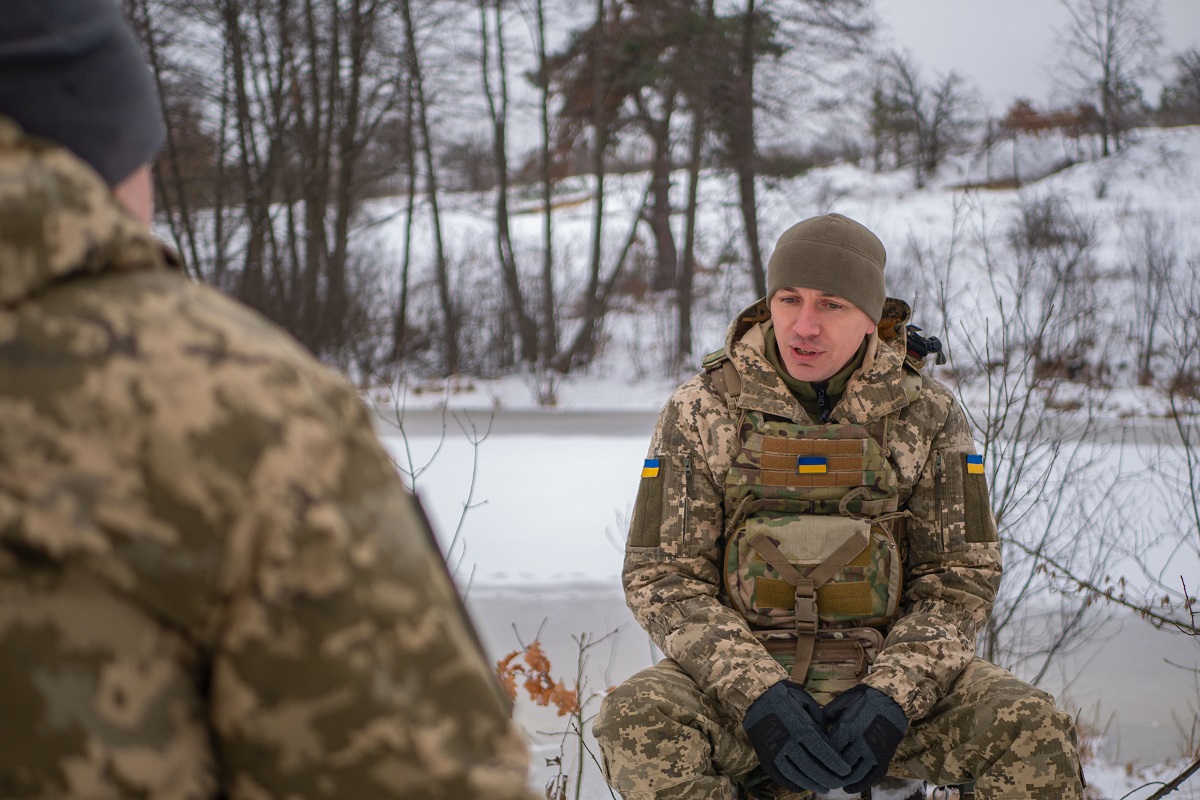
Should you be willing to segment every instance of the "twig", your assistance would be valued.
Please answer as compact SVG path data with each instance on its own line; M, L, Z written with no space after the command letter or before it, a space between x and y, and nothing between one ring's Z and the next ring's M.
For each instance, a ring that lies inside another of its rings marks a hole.
M593 751L584 742L583 748L597 768L603 772L603 768ZM619 800L611 786L606 786L613 800ZM583 732L579 729L575 727L574 732L580 737L580 741L583 742Z
M480 435L478 429L465 410L461 418L455 413L453 417L472 446L472 464L470 482L466 498L453 535L446 551L448 559L456 546L460 543L466 516L469 511L485 503L473 503L478 475L479 455L480 446L490 433L495 416L494 412L490 415L486 430ZM463 554L452 571L456 573L465 555L465 546Z
M1159 790L1145 800L1159 800L1164 797L1173 792L1185 781L1200 768L1200 757L1186 769L1173 779L1162 786Z
M1195 636L1200 635L1200 628L1195 623L1193 613L1193 621L1189 623L1159 614L1142 605L1135 603L1101 588L1090 581L1076 576L1069 569L1044 553L1035 551L1014 540L1009 539L1006 543L1016 547L1035 559L1039 559L1080 588L1092 593L1100 598L1132 610L1159 628L1170 626L1187 635Z
M1190 594L1185 580L1181 574L1180 579L1183 590L1183 602L1188 612L1192 630L1188 635L1196 635L1197 612L1195 608L1195 599Z

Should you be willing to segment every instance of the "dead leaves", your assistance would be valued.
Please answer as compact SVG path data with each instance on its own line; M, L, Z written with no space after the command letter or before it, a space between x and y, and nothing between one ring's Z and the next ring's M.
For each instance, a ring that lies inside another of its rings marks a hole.
M511 701L516 701L519 683L538 706L555 708L559 717L578 712L580 708L578 684L569 689L562 680L554 680L550 674L551 664L539 641L535 640L521 650L515 650L497 662L497 673L502 687Z

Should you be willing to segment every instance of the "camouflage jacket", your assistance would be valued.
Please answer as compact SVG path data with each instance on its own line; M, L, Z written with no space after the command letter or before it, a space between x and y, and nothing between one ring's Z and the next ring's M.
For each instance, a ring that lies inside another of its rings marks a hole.
M526 798L527 753L423 520L375 436L367 413L352 388L255 313L165 267L162 250L143 227L117 208L101 179L65 150L26 139L12 123L0 118L0 796L7 798Z
M814 424L764 356L764 327L770 315L762 301L741 314L730 327L725 349L742 382L733 410L706 371L678 387L661 413L650 446L650 457L659 459L659 477L641 479L622 575L628 605L657 645L740 718L755 698L788 674L750 635L748 624L724 601L722 559L725 540L723 481L740 446L738 414L748 409L800 424ZM972 436L963 412L945 386L921 374L917 398L911 402L903 387L903 356L872 334L862 368L855 372L832 414L832 422L866 425L888 416L888 458L898 475L900 508L912 513L906 524L905 593L901 610L887 632L884 647L864 682L891 695L913 720L924 716L974 655L976 632L992 608L1001 570L995 526L981 475L972 475L974 491L965 484L962 454L973 452Z

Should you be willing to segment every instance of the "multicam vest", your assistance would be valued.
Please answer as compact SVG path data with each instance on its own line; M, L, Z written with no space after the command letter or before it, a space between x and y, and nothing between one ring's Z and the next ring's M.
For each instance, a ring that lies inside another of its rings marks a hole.
M800 425L748 410L741 419L740 448L724 481L726 547L723 572L729 604L746 619L767 650L822 702L860 681L883 642L882 628L896 615L902 594L903 557L895 530L907 512L899 511L897 477L885 454L887 417L866 427L848 424ZM711 372L723 395L737 395L727 389L730 370L715 369ZM905 388L914 400L920 383L916 374L906 374Z

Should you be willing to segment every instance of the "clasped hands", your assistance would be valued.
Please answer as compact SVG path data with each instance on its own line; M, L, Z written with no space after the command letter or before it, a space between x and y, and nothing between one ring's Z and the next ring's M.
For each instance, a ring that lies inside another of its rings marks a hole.
M881 780L908 726L908 721L899 704L879 690L860 684L843 693L822 708L803 687L784 679L771 687L751 705L742 724L765 770L777 784L794 791L808 790L825 793L839 787L850 793L860 792Z

